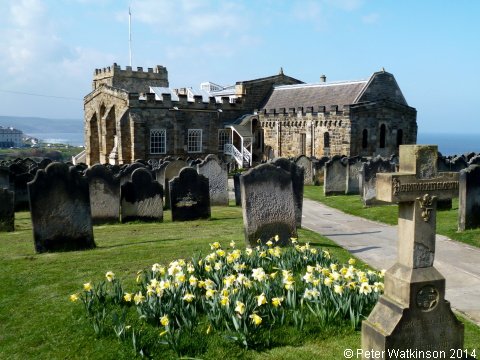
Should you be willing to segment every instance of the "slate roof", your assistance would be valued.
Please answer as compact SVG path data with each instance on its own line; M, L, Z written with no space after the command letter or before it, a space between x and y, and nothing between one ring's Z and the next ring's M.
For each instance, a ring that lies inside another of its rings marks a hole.
M340 110L344 104L345 105L354 103L367 84L369 79L364 80L337 82L332 82L312 84L287 85L275 87L270 97L262 108L266 110L284 108L288 110L289 108L326 106L327 111L333 105L338 105Z

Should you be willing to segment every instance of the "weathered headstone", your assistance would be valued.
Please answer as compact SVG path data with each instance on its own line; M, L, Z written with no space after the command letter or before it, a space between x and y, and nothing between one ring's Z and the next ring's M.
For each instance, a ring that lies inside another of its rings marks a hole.
M84 172L89 182L90 203L91 205L92 223L96 224L120 222L120 181L119 177L113 175L112 171L107 169L104 165L96 164Z
M466 169L460 171L459 179L459 198L458 221L458 230L463 231L467 229L471 229L480 227L480 165L471 165Z
M8 190L0 187L0 232L9 232L14 231L14 219L15 215L14 208L14 192Z
M0 165L0 188L10 189L10 172L8 167L2 165L1 167Z
M292 187L295 205L295 211L296 225L299 229L301 227L302 217L303 204L304 180L304 169L299 166L292 161L284 158L277 158L272 161L273 165L277 166L290 173L292 182Z
M125 222L138 220L143 221L163 221L163 188L157 181L153 180L150 171L144 168L138 168L131 174L131 181L127 182L121 186L121 221Z
M378 200L376 198L376 179L378 173L387 173L395 171L395 164L390 163L390 161L382 158L379 156L363 164L360 176L361 176L362 192L362 196L363 202L365 206L378 204L376 205L383 204Z
M15 205L15 211L24 211L29 209L29 201L28 194L27 183L33 180L34 177L35 176L28 172L28 166L24 164L19 159L17 162L9 166L10 176L10 190L14 191Z
M249 170L240 176L242 208L246 243L256 247L258 239L262 244L278 235L279 237L278 245L286 245L290 244L290 238L297 237L294 199L292 187L291 174L283 169L272 164L262 164Z
M219 163L218 159L215 155L211 154L206 157L204 161L197 165L197 172L202 175L208 178L209 182L210 201L210 205L228 206L229 202L228 195L228 174L225 167L224 167Z
M171 160L165 168L164 177L165 202L164 205L165 205L165 209L169 209L170 207L170 200L169 181L178 175L181 169L188 166L188 165L185 161L181 160Z
M303 168L304 168L304 185L313 185L313 167L312 160L305 156L306 155L301 155L296 159L295 163L299 166Z
M367 160L356 155L356 157L351 157L346 160L346 185L345 194L360 194L359 178L363 163Z
M209 219L211 215L209 189L208 179L205 176L198 174L196 170L190 167L186 167L181 169L177 177L175 177L169 182L170 192L170 197L172 216L172 221L184 221L200 219Z
M44 169L38 170L34 179L28 183L28 189L35 246L36 252L63 251L89 249L95 247L92 225L89 192L87 180L77 173L73 168L69 168L66 164L53 162Z
M367 319L362 322L362 345L364 352L363 358L367 360L366 351L377 351L381 356L377 359L393 359L406 358L394 352L425 351L444 351L449 357L451 349L463 349L463 324L457 320L445 298L445 279L434 267L436 217L436 200L451 197L458 191L458 173L437 172L437 146L403 145L400 148L400 168L398 173L377 174L377 196L380 200L399 203L398 240L398 261L385 273L385 291Z
M240 206L241 204L241 199L240 182L240 178L241 174L239 173L235 173L233 176L234 189L235 201L236 206Z
M346 190L346 169L347 171L346 165L341 156L337 155L333 156L331 160L325 163L324 172L324 195L327 196L332 195L345 194Z
M330 159L331 158L325 156L321 158L313 160L312 163L314 174L314 185L323 185L324 183L324 169L325 163L329 161Z

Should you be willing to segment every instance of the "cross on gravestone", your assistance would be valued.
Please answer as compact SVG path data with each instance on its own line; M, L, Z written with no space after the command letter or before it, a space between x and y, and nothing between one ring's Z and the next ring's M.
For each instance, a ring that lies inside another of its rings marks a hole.
M377 198L382 201L399 203L398 228L398 261L385 273L385 291L367 319L362 324L362 338L363 358L367 360L366 352L371 350L378 351L383 355L380 359L397 359L396 351L445 351L449 354L450 349L461 349L463 345L463 324L458 321L452 311L449 302L445 300L445 279L433 266L435 249L436 209L436 199L449 199L457 194L459 186L458 173L437 172L437 146L429 145L401 145L400 150L400 167L398 173L387 173L377 174Z

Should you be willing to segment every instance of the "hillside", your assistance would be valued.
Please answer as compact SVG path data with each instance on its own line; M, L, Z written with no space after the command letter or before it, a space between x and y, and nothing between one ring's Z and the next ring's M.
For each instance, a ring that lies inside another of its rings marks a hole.
M28 135L33 134L62 133L74 133L83 134L83 119L58 119L34 117L1 116L0 117L0 126L8 127L11 126L19 130Z

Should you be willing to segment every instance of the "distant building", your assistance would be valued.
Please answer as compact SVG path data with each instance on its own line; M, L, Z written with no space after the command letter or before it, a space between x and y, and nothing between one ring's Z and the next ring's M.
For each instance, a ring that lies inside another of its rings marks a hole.
M112 67L95 70L91 93L84 97L85 116L86 164L102 163L123 164L139 159L159 158L167 156L199 157L213 152L227 160L236 161L238 166L245 167L263 159L304 155L317 157L337 155L356 156L390 155L398 152L399 144L415 144L417 135L416 110L408 105L393 75L383 70L375 73L365 80L338 82L327 82L325 76L320 77L320 83L309 84L285 75L281 69L278 75L246 81L240 81L231 86L221 86L211 82L202 83L199 90L188 88L173 89L169 87L167 68L159 66L145 70L138 67L136 71L129 67L122 69L115 63Z
M21 147L23 144L23 132L19 130L12 127L4 127L0 126L0 148Z

